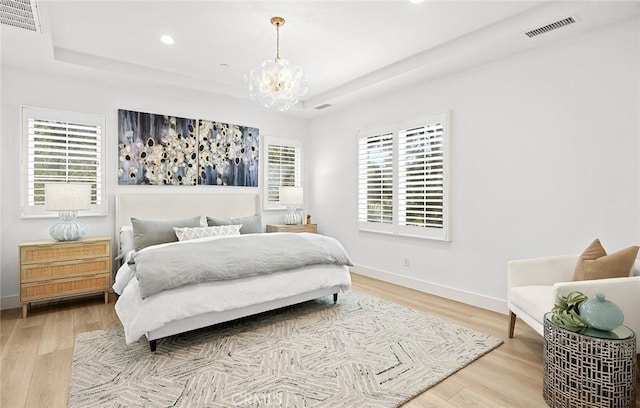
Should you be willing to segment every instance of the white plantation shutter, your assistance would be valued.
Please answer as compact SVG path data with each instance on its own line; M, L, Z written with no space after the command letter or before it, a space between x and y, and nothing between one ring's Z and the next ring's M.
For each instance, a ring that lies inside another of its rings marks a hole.
M448 113L443 113L395 124L392 131L370 130L367 136L358 135L359 173L358 220L360 229L449 241L448 209ZM385 223L385 227L375 226L375 223Z
M87 215L106 214L105 193L105 185L103 177L105 118L92 115L38 108L22 107L24 149L23 190L22 213L23 217L38 216L57 216L57 214L45 211L44 183L87 183L91 185L91 211L79 211L79 216Z
M266 162L266 172L265 195L264 205L265 209L280 209L284 208L279 202L279 198L280 187L287 186L301 186L302 150L301 145L298 141L273 138L265 138Z
M445 184L444 125L443 121L436 121L416 127L400 130L398 136L398 222L399 230L408 234L421 234L429 229L435 229L432 234L439 236L443 234L445 226Z
M358 150L359 154L358 161L359 172L358 185L358 221L361 229L367 229L381 231L391 231L393 222L393 187L394 183L393 156L394 146L393 133L385 130L371 134L361 133L358 139Z

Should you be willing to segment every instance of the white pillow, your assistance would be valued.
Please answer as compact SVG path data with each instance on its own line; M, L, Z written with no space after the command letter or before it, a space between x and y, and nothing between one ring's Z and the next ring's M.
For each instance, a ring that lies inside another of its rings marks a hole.
M179 241L182 241L200 238L224 235L240 235L240 230L243 224L235 224L233 225L214 226L202 227L194 227L190 228L186 227L175 227L173 228Z
M112 287L115 293L122 296L123 291L129 282L134 276L134 272L129 266L126 261L120 266L117 272L114 283ZM130 257L130 255L135 251L131 251L126 258Z
M129 252L135 249L134 239L134 235L132 226L121 226L119 233L119 247L118 256L115 260L119 260L127 256ZM122 262L125 262L129 259L126 259Z

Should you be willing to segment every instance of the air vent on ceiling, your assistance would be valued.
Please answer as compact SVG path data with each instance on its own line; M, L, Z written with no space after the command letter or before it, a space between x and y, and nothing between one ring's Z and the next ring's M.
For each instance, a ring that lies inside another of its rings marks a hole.
M31 31L40 33L41 29L38 12L38 8L35 0L0 0L0 23L6 25Z
M549 32L568 25L575 23L577 21L572 17L568 17L563 19L532 30L525 32L526 35L530 38Z
M315 107L314 108L314 109L319 110L321 110L329 107L333 105L327 104L321 104L323 105L319 105Z

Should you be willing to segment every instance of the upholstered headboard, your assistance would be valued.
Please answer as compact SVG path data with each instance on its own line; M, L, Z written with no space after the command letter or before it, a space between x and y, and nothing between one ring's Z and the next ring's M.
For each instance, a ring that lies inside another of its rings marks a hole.
M255 214L260 212L260 196L256 194L118 194L116 198L116 216L115 223L117 232L121 226L131 225L131 217L154 220L166 220L186 218L198 215L204 216L227 217L237 217Z
M176 193L174 194L122 194L116 195L116 206L115 227L116 245L118 256L115 260L120 260L133 246L133 232L129 230L130 237L126 240L120 233L120 227L125 226L131 226L131 217L147 220L162 220L183 219L198 216L202 217L201 222L206 223L206 216L223 218L230 217L240 217L261 213L260 195L256 194L182 194ZM115 263L117 269L119 263Z

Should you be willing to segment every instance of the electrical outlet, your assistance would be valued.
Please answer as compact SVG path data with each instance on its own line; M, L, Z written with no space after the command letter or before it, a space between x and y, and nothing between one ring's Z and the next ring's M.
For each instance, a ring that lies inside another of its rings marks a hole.
M405 257L404 260L404 265L405 267L409 267L410 265L409 258Z

